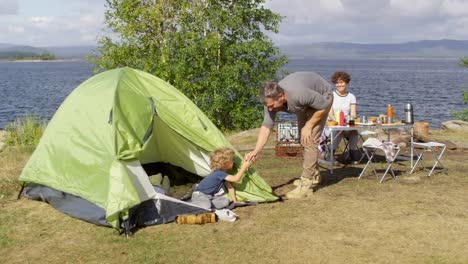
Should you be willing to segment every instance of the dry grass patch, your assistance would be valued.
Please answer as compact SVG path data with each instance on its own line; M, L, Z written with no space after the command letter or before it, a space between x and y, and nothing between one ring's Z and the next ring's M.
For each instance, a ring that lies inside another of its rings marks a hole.
M5 198L5 196L17 194L19 192L20 188L18 180L17 180L20 174L22 169L26 163L33 150L31 147L27 148L23 147L9 147L0 152L0 202L2 201L2 197Z
M413 175L408 175L408 161L400 161L394 166L399 179L394 180L389 177L382 185L370 173L360 181L356 178L363 166L336 167L333 174L322 169L324 183L314 194L302 199L263 204L235 209L240 218L235 222L220 222L203 225L178 225L173 223L140 229L132 238L121 237L113 229L95 226L62 214L46 204L25 199L16 200L14 196L19 187L14 186L21 167L27 159L28 152L14 151L0 153L0 159L17 165L2 166L0 170L1 184L6 184L8 190L0 202L0 263L23 263L27 262L48 263L111 263L120 262L143 263L375 263L468 263L468 252L466 246L468 239L468 201L466 197L468 182L466 159L467 153L463 151L447 151L442 161L449 170L449 175L437 171L432 177L426 177L424 171L418 171ZM277 195L283 195L294 187L291 182L301 174L302 159L275 158L273 150L265 150L254 167L272 187Z
M431 130L429 134L430 137L435 139L438 140L448 140L456 142L467 142L468 136L468 132L458 132L447 130Z

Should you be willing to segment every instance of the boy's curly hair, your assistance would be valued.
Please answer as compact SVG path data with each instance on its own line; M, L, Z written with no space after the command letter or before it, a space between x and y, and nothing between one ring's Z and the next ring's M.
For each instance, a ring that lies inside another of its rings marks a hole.
M210 166L212 170L219 170L223 168L225 166L226 162L230 162L233 161L234 153L235 152L231 149L226 147L222 148L217 149L210 153L210 157L211 163L210 161Z

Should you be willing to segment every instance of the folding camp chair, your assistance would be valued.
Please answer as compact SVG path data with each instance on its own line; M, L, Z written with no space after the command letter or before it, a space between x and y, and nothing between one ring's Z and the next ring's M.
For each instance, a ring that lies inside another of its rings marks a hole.
M366 141L365 137L375 137L377 134L377 132L368 130L363 130L365 131L359 131L358 134L358 142L356 143L357 151L358 151L360 156L359 160L357 160L357 163L361 163L366 157L365 153L359 148L359 144L360 140L363 144ZM345 147L343 151L344 155L344 159L346 159L349 157L350 153L350 142L347 137L342 137L345 143Z
M365 130L363 131L359 131L359 138L362 142L361 146L366 140L366 138L375 137L377 136L377 132L369 130ZM361 156L359 162L360 164L364 158L366 158L364 151L361 151L359 147L358 149L361 153Z
M373 162L375 155L375 153L379 150L385 153L386 158L387 166L385 171L380 180L381 184L389 171L390 171L392 177L395 179L396 177L392 168L395 159L398 155L400 151L400 148L392 142L381 142L375 138L368 138L363 144L363 150L368 160L365 166L361 172L358 178L359 180L363 176L368 166L371 166L375 176L378 178Z
M414 144L413 142L413 148L415 153L417 157L417 159L412 168L410 172L410 174L414 172L415 169L418 164L421 164L424 170L428 171L428 169L424 166L422 161L424 153L429 152L431 153L435 161L435 162L431 169L427 175L428 176L430 176L434 170L438 163L440 165L442 169L446 174L448 173L447 169L443 166L440 160L445 151L446 147L446 145L442 143L436 142L419 143L415 142Z

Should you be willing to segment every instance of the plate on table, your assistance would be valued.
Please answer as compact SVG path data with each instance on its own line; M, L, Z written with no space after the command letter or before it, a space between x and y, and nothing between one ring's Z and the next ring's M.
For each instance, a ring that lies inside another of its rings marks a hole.
M385 126L389 126L396 125L400 125L403 123L385 123L380 125Z
M369 126L375 125L375 123L371 121L370 122L362 123L360 122L356 123L356 125Z

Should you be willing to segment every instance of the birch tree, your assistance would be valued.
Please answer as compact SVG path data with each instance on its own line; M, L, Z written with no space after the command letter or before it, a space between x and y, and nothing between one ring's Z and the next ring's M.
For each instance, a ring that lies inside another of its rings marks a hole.
M170 83L193 101L219 127L226 130L246 129L259 126L262 115L262 106L257 98L258 89L262 82L276 78L275 74L286 61L285 57L267 36L267 32L277 33L281 16L265 8L262 0L106 0L107 11L104 17L109 32L99 38L98 55L93 60L98 71L127 66L151 73Z

